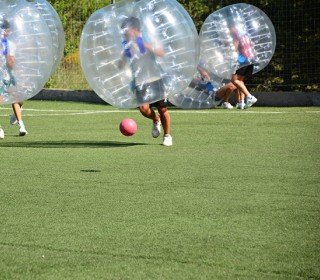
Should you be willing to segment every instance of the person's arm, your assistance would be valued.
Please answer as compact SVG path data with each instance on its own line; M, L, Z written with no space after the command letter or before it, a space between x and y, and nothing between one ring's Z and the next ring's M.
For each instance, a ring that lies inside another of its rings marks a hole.
M149 50L149 51L157 56L162 57L166 54L165 53L163 49L158 47L159 48L155 48L151 43L144 43L144 45L145 49Z
M123 69L126 63L126 59L124 55L123 54L118 62L118 67L119 69Z
M9 69L13 69L15 61L15 57L11 55L7 55L6 61L7 65L7 66Z
M235 50L239 51L239 49L240 41L238 40L234 40L234 44Z
M13 69L15 62L15 57L12 55L8 54L6 58L6 66L7 64L8 71L10 78L9 84L13 86L16 86L16 79L13 73Z
M201 67L199 66L198 65L197 69L201 76L203 78L207 80L210 80L211 79L209 75L206 70Z

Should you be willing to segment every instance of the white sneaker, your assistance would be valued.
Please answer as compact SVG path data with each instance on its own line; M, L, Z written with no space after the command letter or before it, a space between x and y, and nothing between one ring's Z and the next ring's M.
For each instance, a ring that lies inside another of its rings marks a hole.
M4 131L1 127L0 129L0 139L4 139L5 136Z
M153 122L152 132L152 136L153 138L157 138L160 135L161 131L161 121L159 120L158 122L154 123Z
M27 133L28 135L28 133L25 128L24 126L25 125L19 127L19 136L25 136Z
M10 124L13 125L17 124L18 121L17 120L15 115L14 114L10 116Z
M249 96L251 97L248 97L245 105L245 108L249 108L250 107L257 102L257 98L253 96Z
M165 134L167 135L164 135L163 141L163 145L166 146L172 146L172 136L169 134Z
M236 104L236 108L241 110L245 108L245 103L243 102L239 102Z
M228 102L223 102L221 106L222 108L227 109L233 109L233 106Z

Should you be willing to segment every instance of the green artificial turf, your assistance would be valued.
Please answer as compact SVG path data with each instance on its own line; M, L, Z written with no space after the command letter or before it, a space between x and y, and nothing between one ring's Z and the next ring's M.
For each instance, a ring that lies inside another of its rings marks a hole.
M173 147L163 147L161 138L151 138L151 122L141 116L137 110L118 110L110 106L65 102L27 101L24 107L24 120L29 134L24 137L17 137L18 127L8 125L10 106L0 108L0 122L6 133L5 139L0 142L0 279L320 279L320 111L318 107L274 108L255 107L242 111L217 109L200 111L188 111L171 108ZM135 136L129 137L122 136L117 128L124 117L135 118L139 128Z

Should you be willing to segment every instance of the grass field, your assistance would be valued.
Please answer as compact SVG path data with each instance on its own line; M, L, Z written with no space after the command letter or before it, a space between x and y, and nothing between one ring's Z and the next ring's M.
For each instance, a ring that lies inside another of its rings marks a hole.
M246 111L224 110L186 111L171 108L173 147L162 147L162 139L151 138L151 123L140 116L137 110L118 110L109 106L62 102L27 101L24 108L24 118L29 135L17 137L18 128L9 124L10 107L6 106L0 109L0 121L6 133L6 138L0 142L0 279L320 279L320 109L316 107L304 108L252 108ZM123 137L118 130L119 121L126 117L134 118L140 128L134 137Z

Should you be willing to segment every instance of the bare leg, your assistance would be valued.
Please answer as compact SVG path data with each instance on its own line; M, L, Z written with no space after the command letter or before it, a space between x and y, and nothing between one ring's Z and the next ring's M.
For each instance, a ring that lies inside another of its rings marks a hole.
M231 94L236 88L236 87L233 83L229 83L225 85L218 90L217 93L218 98L219 98L225 101L226 102L228 102L229 98Z
M164 101L159 101L157 104L157 108L159 113L163 128L164 132L163 143L164 146L172 146L172 137L170 134L171 123L171 119L168 109L167 111L166 103L165 105Z
M21 110L23 103L13 103L12 105L13 111L15 115L18 122L21 121L22 121L22 115Z
M23 103L13 103L12 106L13 110L17 120L19 128L19 135L22 136L26 135L27 133L23 122L22 119L21 106L22 108Z
M232 80L231 80L234 85L247 96L250 96L250 93L246 87L243 81L244 79L245 78L239 75L235 74L232 76Z
M160 103L157 107L158 111L160 115L160 117L164 132L164 135L169 134L170 134L171 120L171 118L169 112L166 107L162 104Z
M158 122L160 119L159 117L150 106L149 104L144 104L140 106L139 105L139 109L142 115L147 118L152 119L154 123Z
M241 90L237 89L236 94L237 92L237 102L239 103L244 102L245 95L244 94Z

